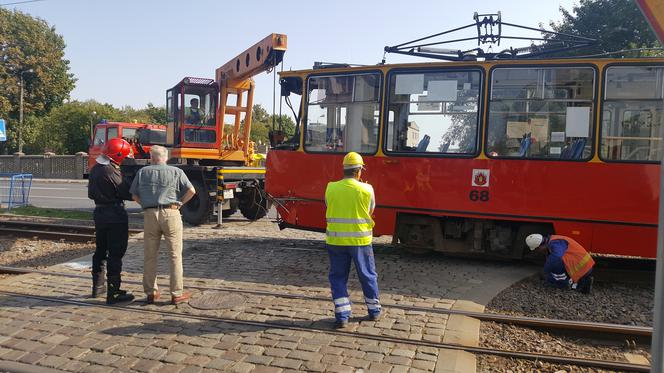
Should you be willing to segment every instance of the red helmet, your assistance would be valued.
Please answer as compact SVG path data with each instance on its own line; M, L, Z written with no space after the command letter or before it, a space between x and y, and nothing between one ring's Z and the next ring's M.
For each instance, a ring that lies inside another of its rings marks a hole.
M131 147L129 143L125 140L121 138L113 138L108 141L103 150L103 154L110 158L115 163L119 164L129 155L131 151Z

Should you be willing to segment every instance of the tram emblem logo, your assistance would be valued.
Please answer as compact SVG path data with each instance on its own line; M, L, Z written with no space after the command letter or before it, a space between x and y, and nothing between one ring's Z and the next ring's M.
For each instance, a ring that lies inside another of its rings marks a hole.
M489 187L490 175L490 170L486 169L473 169L472 177L471 182L471 186L478 187Z

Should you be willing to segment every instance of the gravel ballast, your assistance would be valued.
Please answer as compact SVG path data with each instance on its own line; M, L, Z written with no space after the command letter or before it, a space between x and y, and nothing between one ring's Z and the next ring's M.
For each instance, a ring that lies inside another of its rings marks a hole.
M588 295L549 287L536 275L515 284L502 292L489 303L485 312L556 319L612 323L630 325L651 326L654 290L654 285L611 283L595 283L592 294ZM483 321L480 331L480 344L486 347L542 353L549 355L560 355L607 360L628 361L626 354L631 354L650 359L649 346L639 345L634 348L622 341L614 341L595 339L591 336L566 336L562 333L551 333L520 327ZM478 372L601 372L606 371L591 368L561 365L480 355L478 359Z

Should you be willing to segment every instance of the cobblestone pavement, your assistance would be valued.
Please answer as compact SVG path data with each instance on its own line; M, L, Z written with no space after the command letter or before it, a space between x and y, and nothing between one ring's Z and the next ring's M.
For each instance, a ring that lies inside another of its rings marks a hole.
M460 260L436 256L416 257L401 254L383 244L389 242L388 238L377 238L376 261L384 313L380 321L360 320L366 314L357 277L353 273L349 284L355 317L348 330L356 335L330 334L333 316L327 280L328 262L320 234L289 230L279 231L272 222L230 221L219 231L207 227L186 229L184 255L185 287L190 286L194 300L224 289L223 294L233 294L238 301L229 308L197 309L188 304L173 306L166 303L165 297L155 305L147 305L141 300L142 244L140 236L133 238L125 259L125 287L140 297L129 309L99 307L101 300L89 300L89 258L50 268L56 271L80 275L72 277L34 274L0 280L0 290L88 302L93 305L66 304L6 295L0 296L0 361L17 362L68 371L97 372L205 372L209 371L274 372L297 370L342 372L363 371L388 372L444 372L450 351L415 345L412 341L477 344L464 336L478 334L479 324L435 311L471 304L466 299L484 303L503 288L533 272L533 268L513 264ZM413 311L390 307L395 304L431 308L423 311ZM403 339L391 342L377 341L367 337L376 335ZM161 257L159 273L168 274L167 260ZM151 310L175 311L176 315L150 314ZM166 289L167 277L161 275L158 282ZM298 331L276 326L295 325ZM310 296L304 300L286 294Z

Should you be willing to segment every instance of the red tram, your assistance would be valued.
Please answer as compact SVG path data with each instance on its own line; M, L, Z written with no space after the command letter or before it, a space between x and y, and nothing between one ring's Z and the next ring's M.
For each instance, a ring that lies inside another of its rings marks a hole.
M451 62L324 68L281 73L282 95L302 97L297 115L300 129L294 138L270 151L267 162L267 192L276 202L282 226L321 231L325 229L324 191L327 183L342 177L341 160L346 151L362 153L368 168L363 177L376 188L375 235L393 235L393 242L410 249L521 258L526 234L548 232L571 236L594 253L655 257L659 176L664 121L664 58L616 59L590 59L584 58L517 61Z

